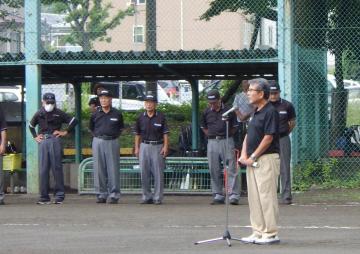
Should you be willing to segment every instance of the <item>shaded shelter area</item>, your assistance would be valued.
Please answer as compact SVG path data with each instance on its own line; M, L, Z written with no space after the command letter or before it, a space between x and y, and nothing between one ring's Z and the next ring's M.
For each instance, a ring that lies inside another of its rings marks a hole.
M191 84L192 96L192 129L199 130L199 101L198 80L240 80L261 77L277 80L278 67L277 56L277 51L273 49L257 50L205 51L171 51L151 53L147 52L74 52L62 53L58 52L52 53L45 52L41 53L36 65L40 73L39 78L41 84L51 84L70 83L74 85L75 99L75 117L81 121L81 83L86 82L146 80L144 81L163 80L186 80ZM5 54L0 59L0 86L9 85L21 85L25 87L26 79L31 80L26 72L26 66L30 64L21 53L16 55ZM81 136L81 128L79 124L75 130L75 162L80 164L82 147ZM28 97L25 93L26 108L31 107L38 108L39 101L30 94L35 91L28 91ZM199 142L199 132L195 130L192 134L192 150L198 150ZM32 145L32 138L26 137L23 147L28 151ZM22 128L27 128L24 120ZM32 88L32 83L36 84L36 80L30 82Z
M248 79L252 77L270 77L276 80L277 72L277 53L274 49L262 50L257 49L255 50L227 51L216 51L210 54L208 51L190 51L188 54L184 51L168 51L149 55L145 53L133 52L90 52L86 54L82 52L76 53L72 52L64 53L57 52L53 53L42 53L40 59L40 63L42 70L42 84L50 83L54 84L64 82L75 84L81 82L111 81L150 80L203 80L220 79L227 80ZM25 80L25 68L23 55L21 53L16 55L5 54L0 59L1 62L10 64L0 66L0 85L20 84L24 84ZM190 57L191 54L197 54L196 59Z

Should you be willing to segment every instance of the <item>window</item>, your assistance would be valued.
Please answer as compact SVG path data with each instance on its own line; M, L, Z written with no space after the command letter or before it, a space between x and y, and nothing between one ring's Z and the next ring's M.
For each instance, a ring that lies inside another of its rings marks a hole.
M12 101L13 102L18 100L18 96L17 98L16 94L9 92L1 92L0 95L0 101L3 102L7 101L7 102L11 101L10 102Z
M139 95L137 90L136 87L136 86L127 85L123 85L122 90L122 98L125 99L131 99L136 100L142 97Z
M270 45L270 47L273 43L273 31L272 27L269 26L268 29L268 45Z
M144 27L142 26L134 26L133 31L133 39L134 43L144 43L145 39L144 41Z
M134 5L142 5L146 4L146 0L131 0L127 3L129 4Z

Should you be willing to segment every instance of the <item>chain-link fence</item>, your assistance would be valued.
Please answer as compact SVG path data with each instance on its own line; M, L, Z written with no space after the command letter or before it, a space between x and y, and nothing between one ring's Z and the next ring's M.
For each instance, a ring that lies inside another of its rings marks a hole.
M293 60L294 70L292 90L292 98L295 103L298 115L297 126L293 139L294 182L296 188L301 189L314 185L329 186L359 186L360 172L360 144L359 140L360 110L360 45L357 40L360 34L360 22L358 18L360 11L360 1L302 1L296 0L293 6Z
M281 62L279 43L284 39L284 61L289 71L287 80L280 80L283 97L294 103L297 114L297 125L292 134L292 158L294 187L302 190L313 185L330 186L359 186L360 138L359 128L360 122L360 45L358 41L360 34L360 2L356 0L343 1L339 0L324 0L320 1L302 0L287 1L273 0L240 1L230 0L199 1L185 0L149 0L97 1L85 0L77 1L65 0L52 5L45 5L46 1L42 1L41 12L41 50L40 60L47 64L62 63L83 64L98 60L102 63L141 64L151 60L153 64L171 61L177 63L200 62L205 60L212 63L244 63L244 67L263 61ZM0 63L17 64L24 59L24 12L22 6L7 6L5 10L1 4L0 26L1 32L0 43ZM58 101L64 101L65 108L71 111L73 100L68 98L72 87L65 85L62 91L54 90L64 85L57 85L49 90L56 92ZM125 133L125 144L133 138L129 128ZM88 96L83 96L83 109L87 106ZM83 132L86 136L87 123L84 119ZM190 123L190 110L184 121ZM174 125L179 130L182 125L180 121ZM173 137L172 144L177 145L177 137ZM115 70L106 72L109 76L114 75ZM128 126L133 121L129 115ZM220 75L226 70L218 70ZM287 9L279 11L278 7Z

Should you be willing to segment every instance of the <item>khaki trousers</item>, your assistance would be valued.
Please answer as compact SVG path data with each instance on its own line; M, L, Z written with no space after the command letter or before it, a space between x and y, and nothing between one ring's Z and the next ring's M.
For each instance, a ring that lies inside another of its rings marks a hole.
M278 179L280 171L280 161L279 154L266 154L258 157L258 167L255 168L251 166L247 166L247 178L248 200L250 212L250 221L254 233L261 235L263 237L270 237L278 234L277 222L279 209L278 211L277 189Z

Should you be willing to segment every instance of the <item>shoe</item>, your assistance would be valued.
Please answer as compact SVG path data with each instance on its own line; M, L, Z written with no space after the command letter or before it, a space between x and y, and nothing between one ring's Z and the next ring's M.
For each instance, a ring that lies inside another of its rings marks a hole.
M154 203L156 205L161 205L162 203L162 201L160 200L155 200Z
M38 200L36 204L41 205L47 205L51 204L50 200L46 201L40 200L39 201Z
M282 205L291 205L292 204L292 200L290 199L284 199L286 200L281 200L278 202Z
M269 237L265 237L255 240L254 244L265 245L276 244L280 242L280 240L278 236L276 234L275 236Z
M149 200L144 200L139 203L141 204L153 204L153 202L154 204L153 199L147 199Z
M109 204L118 204L118 199L112 198L111 198L109 202Z
M52 203L55 204L63 204L63 200L56 200Z
M233 205L239 205L239 200L234 198L233 198L231 199L230 200L230 204Z
M244 237L240 239L242 242L247 243L255 243L255 241L261 239L261 235L257 234L258 233L253 233L253 234L247 237Z
M225 203L224 200L221 200L215 199L209 204L214 205L220 205Z
M0 205L5 205L5 204L4 200L0 200Z
M106 199L102 198L98 198L96 202L96 203L100 203L98 204L102 203L101 204L106 203Z

